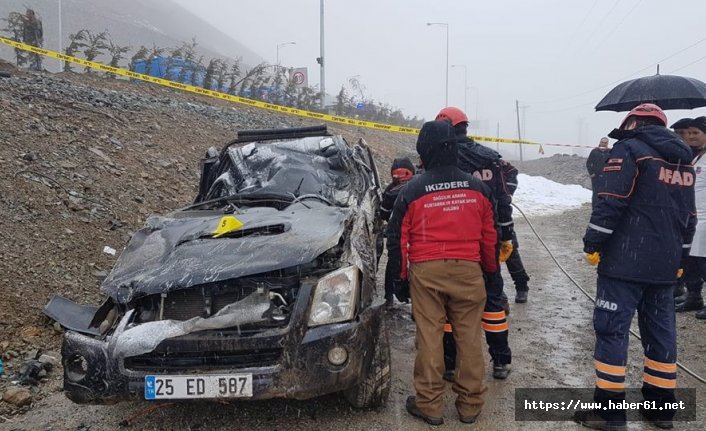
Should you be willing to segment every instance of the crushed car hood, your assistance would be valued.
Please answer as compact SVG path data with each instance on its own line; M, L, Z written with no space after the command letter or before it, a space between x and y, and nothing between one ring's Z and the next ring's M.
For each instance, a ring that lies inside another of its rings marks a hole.
M118 303L127 303L142 296L156 294L203 284L281 269L311 262L324 252L337 244L352 213L350 208L326 206L307 199L306 204L297 203L281 211L267 207L247 208L234 215L244 226L233 234L213 239L213 233L225 214L203 211L203 215L193 211L187 216L178 212L165 216L151 216L143 228L134 234L100 289Z

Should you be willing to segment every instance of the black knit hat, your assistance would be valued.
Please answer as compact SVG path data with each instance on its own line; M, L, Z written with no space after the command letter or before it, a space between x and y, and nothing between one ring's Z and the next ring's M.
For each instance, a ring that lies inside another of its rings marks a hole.
M397 158L393 160L393 162L391 166L391 171L393 171L397 169L407 169L414 174L415 170L415 166L414 165L408 157L400 157L402 158Z
M455 164L457 160L457 139L454 130L448 121L431 121L424 123L419 133L416 145L416 149L426 167L430 167L433 165L448 165Z
M701 116L696 118L695 118L690 122L689 127L693 127L697 128L703 132L706 133L706 116Z
M680 129L688 129L690 126L693 119L689 118L682 118L671 125L671 128L675 130Z

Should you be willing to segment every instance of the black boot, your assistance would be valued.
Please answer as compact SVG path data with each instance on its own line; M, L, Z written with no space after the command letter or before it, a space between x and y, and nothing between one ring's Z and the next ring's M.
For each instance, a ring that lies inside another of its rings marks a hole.
M698 319L702 320L706 320L706 308L703 309L695 313L695 317Z
M646 409L641 405L639 409L641 415L658 428L663 429L673 429L673 422L674 421L662 418L659 418L658 411L656 412L652 410Z
M682 312L699 310L704 308L704 304L703 299L700 293L692 292L687 292L687 298L682 302L676 303L675 308L675 312Z
M507 379L507 378L511 370L511 365L509 364L499 364L494 362L493 365L493 378L502 380Z
M588 428L606 431L623 431L627 430L627 426L625 422L613 422L605 419L599 414L600 410L595 409L593 410L579 410L574 413L573 420L577 423Z
M528 299L528 290L517 290L516 293L515 299L515 303L526 303Z

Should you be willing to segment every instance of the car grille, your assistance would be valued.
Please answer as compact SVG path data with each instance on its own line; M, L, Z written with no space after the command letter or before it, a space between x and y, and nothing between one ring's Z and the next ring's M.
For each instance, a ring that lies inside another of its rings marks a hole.
M281 293L290 304L296 299L296 295L299 285L298 277L289 276L285 277L247 277L239 279L221 281L169 292L164 299L164 305L162 317L164 319L184 321L196 317L210 317L226 306L241 300L256 291L258 287L266 288ZM275 326L286 326L287 320L280 325Z
M211 298L211 306L208 307L206 298L202 290L198 289L187 289L179 291L171 292L165 297L163 319L186 320L199 316L206 318L209 314L206 310L210 310L210 315L215 314L225 306L243 299L254 291L254 289L239 289L214 295Z
M241 352L176 352L162 353L156 352L125 358L124 363L126 369L134 371L165 372L173 372L197 370L207 371L211 370L234 369L271 366L276 365L282 354L283 348L264 349Z

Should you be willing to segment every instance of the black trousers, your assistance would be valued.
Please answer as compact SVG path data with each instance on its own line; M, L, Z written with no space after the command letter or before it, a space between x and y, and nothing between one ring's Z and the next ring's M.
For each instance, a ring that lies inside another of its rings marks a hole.
M689 256L683 260L683 266L684 273L682 279L686 287L687 291L693 295L695 294L700 296L702 291L704 281L706 280L706 257Z

